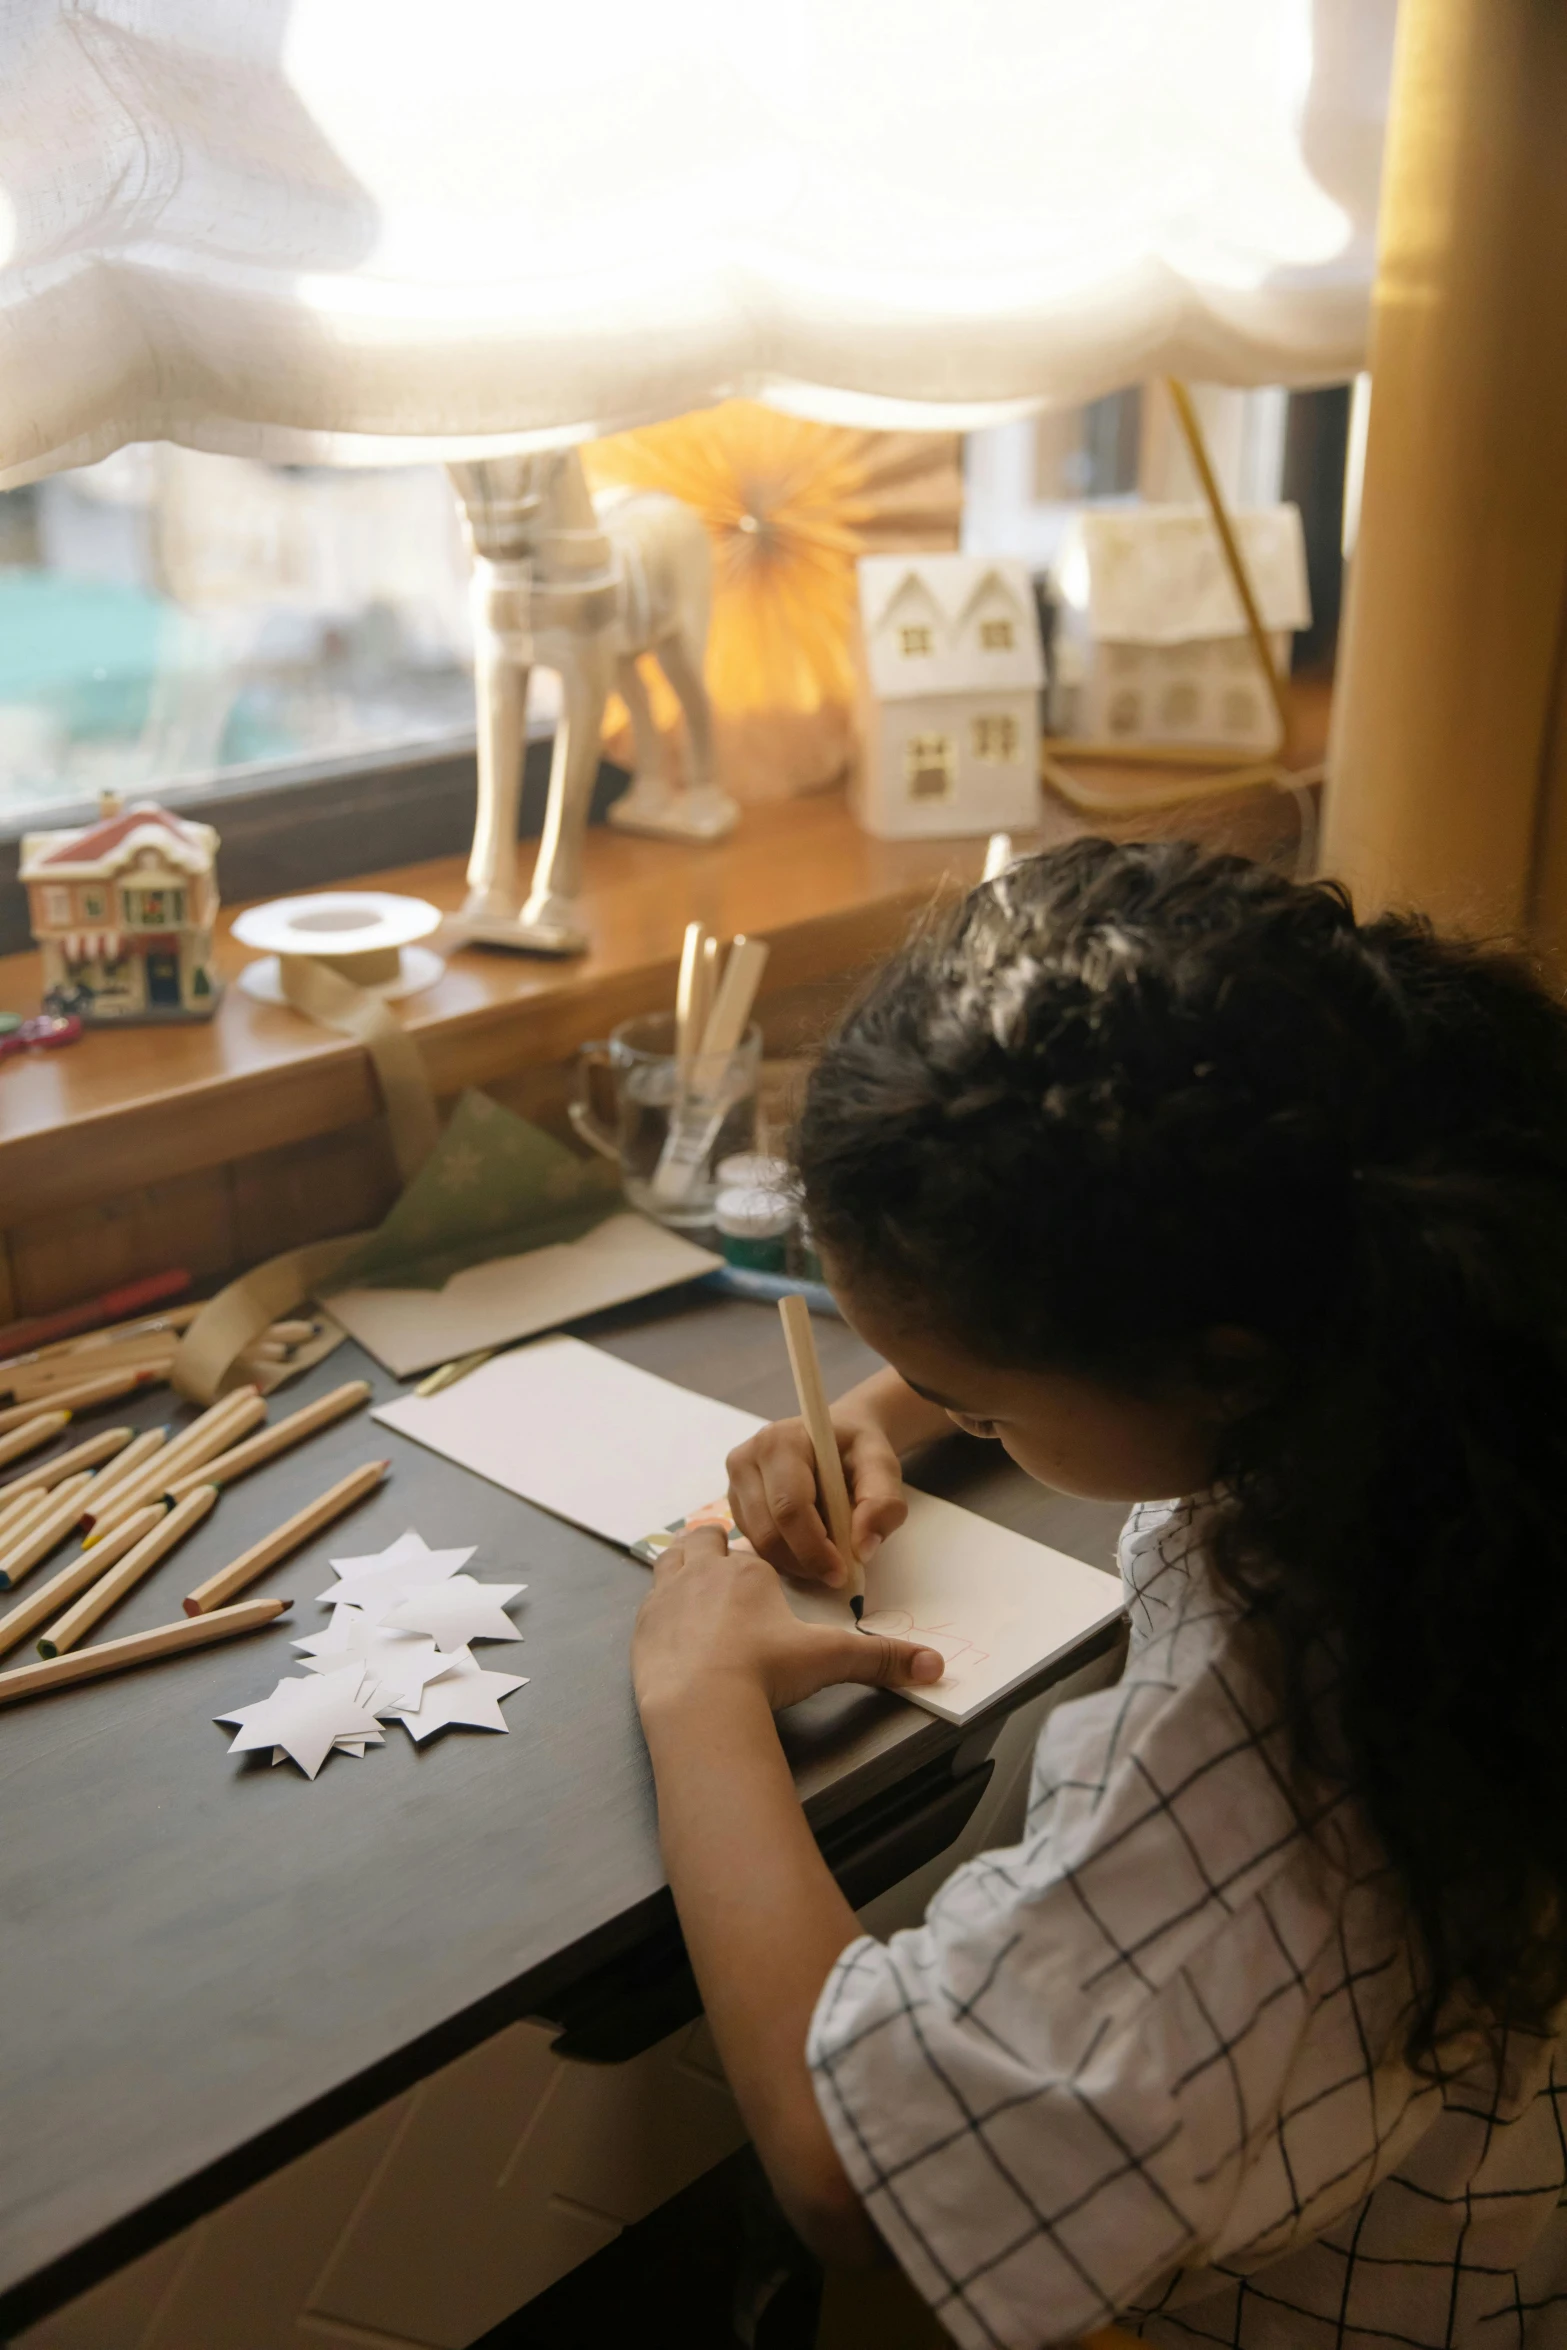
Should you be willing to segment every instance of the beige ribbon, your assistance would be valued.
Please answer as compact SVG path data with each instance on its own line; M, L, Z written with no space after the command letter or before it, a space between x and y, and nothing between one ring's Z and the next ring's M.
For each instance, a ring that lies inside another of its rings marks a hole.
M187 1329L174 1356L171 1379L179 1393L203 1405L212 1403L228 1386L242 1383L234 1374L238 1358L273 1323L314 1293L372 1234L367 1231L320 1241L280 1254L243 1274L210 1299Z
M279 956L280 985L291 1007L365 1047L377 1075L397 1169L406 1186L432 1152L439 1134L439 1119L419 1050L390 1006L381 998L315 957Z
M288 1003L303 1014L363 1045L375 1068L397 1168L405 1186L424 1164L439 1136L439 1119L419 1050L391 1008L379 997L316 957L280 956L280 983ZM239 1380L237 1360L270 1324L312 1295L372 1234L363 1232L318 1242L280 1254L242 1275L210 1300L187 1329L174 1357L172 1384L189 1399L208 1405ZM375 958L355 957L351 961L362 966Z

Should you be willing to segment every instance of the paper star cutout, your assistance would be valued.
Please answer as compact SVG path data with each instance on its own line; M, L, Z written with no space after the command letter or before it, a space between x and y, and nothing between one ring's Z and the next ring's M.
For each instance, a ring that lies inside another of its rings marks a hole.
M379 1730L374 1715L358 1702L365 1676L363 1665L357 1659L333 1672L281 1679L269 1697L231 1710L217 1720L242 1725L230 1748L230 1753L282 1746L312 1780L339 1737L376 1736Z
M472 1639L518 1640L521 1636L511 1618L504 1612L506 1603L528 1588L523 1584L483 1583L461 1573L411 1594L386 1613L385 1625L430 1635L440 1650L449 1652L463 1649Z
M439 1653L434 1639L378 1625L356 1608L338 1608L327 1630L295 1642L312 1672L326 1673L356 1657L363 1665L367 1686L363 1701L379 1714L389 1707L416 1706L425 1683L446 1670L450 1659Z
M342 1736L334 1740L333 1750L347 1753L361 1760L369 1743L384 1744L384 1736L378 1732L373 1739L366 1736ZM280 1746L273 1749L272 1762L275 1767L289 1760L287 1750Z
M445 1726L457 1725L506 1731L508 1727L499 1710L499 1701L526 1683L526 1678L484 1670L464 1649L451 1659L448 1670L424 1688L418 1709L399 1715L416 1744Z
M474 1554L474 1547L433 1552L416 1532L408 1530L382 1553L331 1561L341 1580L317 1597L322 1603L336 1607L346 1603L361 1608L371 1621L379 1623L400 1600L419 1589L442 1581L461 1570Z

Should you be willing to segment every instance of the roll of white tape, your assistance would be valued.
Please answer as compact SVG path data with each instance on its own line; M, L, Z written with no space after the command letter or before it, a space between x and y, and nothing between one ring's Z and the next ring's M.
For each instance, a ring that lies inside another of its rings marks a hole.
M272 901L246 910L233 922L233 934L242 944L261 950L262 959L245 966L238 985L255 1000L275 1004L286 1003L280 964L291 957L321 962L345 978L390 1002L432 985L445 969L440 955L416 942L436 931L442 919L439 910L425 901L391 893L364 891L324 891Z

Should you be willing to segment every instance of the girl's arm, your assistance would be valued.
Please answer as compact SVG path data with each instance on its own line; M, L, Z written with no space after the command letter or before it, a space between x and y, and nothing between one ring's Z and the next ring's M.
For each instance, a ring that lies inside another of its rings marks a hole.
M865 2264L879 2257L879 2240L840 2162L816 2102L804 2053L810 2017L833 1963L858 1932L856 1921L814 1844L777 1737L772 1711L837 1681L897 1686L938 1679L944 1666L937 1652L864 1634L804 1626L791 1614L773 1572L744 1552L728 1554L719 1530L705 1527L661 1557L634 1636L633 1673L657 1789L661 1843L690 1958L731 2087L783 2209L812 2250L833 2262Z

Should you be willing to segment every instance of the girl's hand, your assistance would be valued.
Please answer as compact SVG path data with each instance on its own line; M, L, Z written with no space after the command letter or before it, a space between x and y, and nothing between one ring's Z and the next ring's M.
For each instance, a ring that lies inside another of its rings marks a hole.
M847 1567L831 1541L818 1504L813 1450L802 1419L792 1418L769 1425L728 1455L729 1503L738 1528L764 1560L782 1574L840 1588L847 1579ZM852 1510L852 1533L860 1564L866 1563L884 1538L903 1524L908 1512L898 1454L880 1427L857 1421L846 1427L834 1419Z
M832 1684L851 1682L897 1688L935 1683L946 1669L939 1651L846 1627L841 1631L796 1620L772 1570L745 1550L729 1553L722 1529L703 1525L662 1553L653 1571L653 1588L640 1608L632 1642L632 1673L643 1721L697 1708L721 1684L756 1690L774 1712Z

